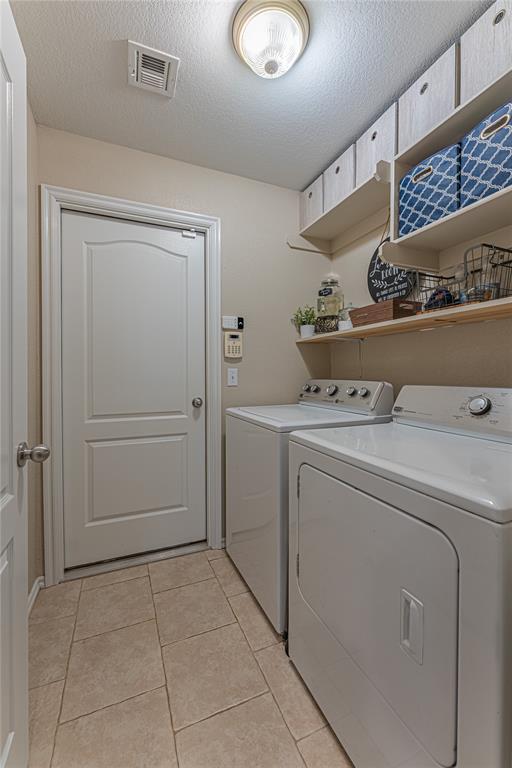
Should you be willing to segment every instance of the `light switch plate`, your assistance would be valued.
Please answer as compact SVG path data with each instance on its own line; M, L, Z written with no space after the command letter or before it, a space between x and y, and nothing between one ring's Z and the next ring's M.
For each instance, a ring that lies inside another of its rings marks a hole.
M228 368L227 371L227 386L238 386L238 368Z

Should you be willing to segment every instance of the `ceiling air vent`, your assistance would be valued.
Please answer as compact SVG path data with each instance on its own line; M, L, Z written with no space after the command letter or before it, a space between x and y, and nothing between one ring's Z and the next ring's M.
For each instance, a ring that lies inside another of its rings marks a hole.
M128 81L131 85L173 98L175 92L177 76L180 59L163 52L142 45L128 40Z

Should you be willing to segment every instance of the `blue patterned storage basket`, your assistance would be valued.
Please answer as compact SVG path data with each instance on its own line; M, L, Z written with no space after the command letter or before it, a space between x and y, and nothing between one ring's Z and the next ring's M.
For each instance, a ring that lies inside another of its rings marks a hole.
M491 114L462 139L461 148L461 206L466 206L512 184L512 103L508 103Z
M447 147L432 155L416 166L401 179L399 187L399 236L403 236L447 215L459 209L460 173L460 145L456 144Z

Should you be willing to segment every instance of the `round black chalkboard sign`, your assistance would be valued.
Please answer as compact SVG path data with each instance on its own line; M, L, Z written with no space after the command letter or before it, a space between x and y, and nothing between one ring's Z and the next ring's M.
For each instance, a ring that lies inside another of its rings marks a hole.
M390 299L407 297L411 292L414 286L414 273L383 261L379 255L380 244L371 257L368 270L368 276L367 280L369 293L375 302L379 302ZM382 242L390 241L388 238Z

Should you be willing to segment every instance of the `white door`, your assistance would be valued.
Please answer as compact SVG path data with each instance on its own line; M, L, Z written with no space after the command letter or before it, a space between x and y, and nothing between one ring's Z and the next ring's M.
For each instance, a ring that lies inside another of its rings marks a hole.
M26 77L25 58L8 2L0 2L0 305L0 432L1 450L0 473L0 767L21 768L27 763L27 533L26 478L27 469L17 468L16 446L27 437L27 354L26 321L27 196L26 181Z
M199 541L206 539L205 374L205 235L123 220L65 211L62 216L62 275L63 453L65 568Z

